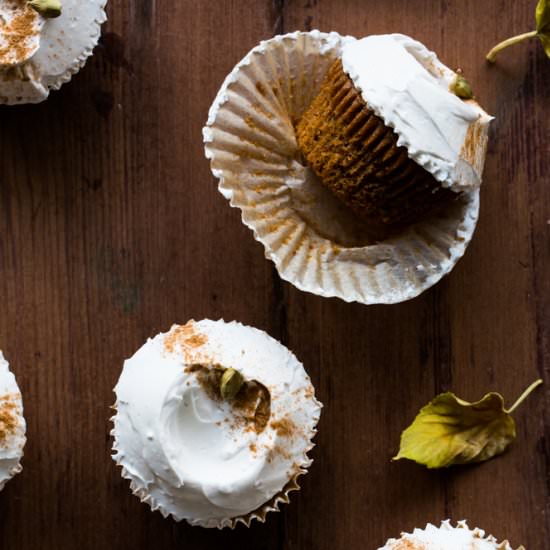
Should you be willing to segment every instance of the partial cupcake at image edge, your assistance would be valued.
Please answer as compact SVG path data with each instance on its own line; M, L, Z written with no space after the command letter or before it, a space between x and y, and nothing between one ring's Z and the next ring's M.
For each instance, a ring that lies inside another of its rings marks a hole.
M416 528L412 533L402 533L399 539L389 539L385 545L377 550L514 550L508 541L498 542L496 538L487 534L480 528L470 529L465 521L460 521L454 527L449 519L442 522L439 527L429 524L423 529ZM526 550L521 547L516 550Z
M88 0L84 3L77 0L0 0L0 104L11 105L29 103L38 103L47 99L51 90L57 90L82 68L98 42L101 32L101 26L106 20L105 6L108 0Z
M22 397L14 375L10 372L8 363L0 350L0 492L11 478L22 471L21 461L26 440L26 424L23 414L23 408Z
M302 365L290 351L263 331L234 322L203 320L172 327L169 332L160 334L149 340L126 362L115 390L116 398L113 434L113 459L122 469L123 477L129 479L132 492L153 509L178 521L183 520L202 527L234 528L239 522L249 526L252 520L264 521L268 512L278 510L280 504L289 502L289 492L299 489L297 478L306 472L312 461L306 454L314 446L312 442L322 406L315 398L313 386Z
M420 294L450 272L463 255L474 233L479 213L479 192L486 153L489 123L492 119L474 100L465 77L442 64L436 55L419 42L400 34L373 36L360 39L312 30L277 36L254 47L225 79L211 107L203 135L206 154L223 195L242 212L242 220L264 246L266 257L273 261L281 277L298 288L318 295L369 304L402 302Z

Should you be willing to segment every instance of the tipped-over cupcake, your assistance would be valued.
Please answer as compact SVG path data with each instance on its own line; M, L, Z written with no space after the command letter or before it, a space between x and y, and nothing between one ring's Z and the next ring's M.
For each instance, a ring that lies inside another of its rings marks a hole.
M101 24L107 19L104 10L107 0L87 0L83 2L79 0L0 0L0 104L38 103L48 97L50 90L59 88L73 76L85 63L99 39Z
M339 58L332 64L317 95L297 125L298 144L308 164L326 186L359 216L374 225L387 225L411 222L452 201L461 191L474 189L480 186L485 156L488 127L491 117L473 100L467 83L420 43L403 34L371 36L344 44Z
M22 470L20 462L23 455L23 449L26 442L26 425L23 413L22 397L14 376L9 369L9 365L0 351L0 491L4 488L7 481Z
M164 515L205 527L233 527L240 521L248 525L253 518L264 522L267 512L277 510L280 503L288 502L288 493L298 488L296 480L311 465L306 453L312 448L321 406L314 396L314 389L302 365L288 349L262 331L233 322L203 320L172 327L170 331L148 340L125 365L115 390L117 398L114 420L114 459L122 468L122 475L130 480L134 494Z
M399 539L390 539L380 550L513 550L507 541L499 543L493 536L485 536L485 532L480 529L469 529L465 521L460 521L455 528L448 520L442 522L440 528L428 523L425 529L415 529L411 534L403 533ZM524 550L523 547L517 550Z
M421 44L400 34L362 39L314 31L288 33L260 43L244 56L225 79L211 107L203 134L206 154L222 194L241 212L243 223L251 229L283 279L310 293L368 304L401 302L419 295L449 273L463 255L475 231L479 210L480 184L489 118L473 100L463 100L449 90L468 96L466 85ZM428 214L443 203L445 207ZM326 184L320 183L315 170Z

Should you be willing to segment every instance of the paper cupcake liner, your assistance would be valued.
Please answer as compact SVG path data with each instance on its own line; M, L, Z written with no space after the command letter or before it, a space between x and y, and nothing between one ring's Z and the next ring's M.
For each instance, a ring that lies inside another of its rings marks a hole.
M472 238L479 214L479 189L461 194L451 206L391 236L381 238L359 220L326 189L302 160L296 141L294 125L318 92L324 75L349 37L312 31L287 34L265 41L250 51L226 78L210 110L208 120L203 132L206 157L210 159L212 172L219 180L219 189L232 206L240 209L243 223L253 231L255 239L264 245L266 257L274 262L281 277L302 290L326 297L334 297L366 304L401 302L413 298L436 283L454 267Z
M9 469L8 477L0 482L0 492L3 490L8 481L9 481L18 474L22 472L23 469L21 465L15 459L12 461L15 465Z
M456 529L463 529L471 534L474 538L484 543L483 548L490 546L496 550L513 550L507 539L499 543L495 537L491 535L486 535L485 531L479 528L470 529L466 520L461 520L457 522L456 527L454 527L451 520L447 519L442 521L438 528L429 523L423 530L416 530L412 533L401 533L401 539L389 539L384 546L377 550L389 550L393 549L397 550L403 546L402 537L415 537L417 531L426 532L429 528L433 531L446 532L451 532ZM517 550L525 550L524 546L520 546ZM418 548L415 543L413 548Z
M269 512L280 512L280 505L290 503L290 492L301 490L297 479L306 473L313 462L307 455L315 446L312 440L317 433L317 428L312 429L308 435L309 444L306 448L298 465L296 473L287 483L282 490L275 495L268 501L257 509L244 515L219 520L215 519L203 521L177 517L169 513L142 487L137 484L132 473L123 465L124 455L118 447L117 436L114 427L110 433L113 440L112 449L114 453L112 457L117 465L121 468L121 476L130 481L130 488L133 495L139 498L141 502L149 505L153 512L158 511L165 518L171 516L174 521L179 522L184 520L194 526L219 529L228 528L233 529L240 523L249 528L254 520L264 523ZM317 422L318 422L322 405L317 399L313 397L317 412ZM110 407L117 413L117 404ZM116 413L110 420L115 424Z
M63 9L61 17L47 20L42 30L40 47L36 54L27 62L17 67L8 70L0 71L0 104L10 105L41 102L47 99L51 90L57 90L66 83L81 69L92 54L101 34L101 26L107 19L105 8L108 0L87 0L83 3L79 0L63 0Z

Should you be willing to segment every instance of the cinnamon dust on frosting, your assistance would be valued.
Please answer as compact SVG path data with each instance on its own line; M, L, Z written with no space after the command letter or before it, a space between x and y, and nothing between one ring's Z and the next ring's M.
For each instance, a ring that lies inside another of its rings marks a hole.
M197 348L202 346L207 343L208 339L206 335L202 334L195 329L195 322L191 320L184 325L178 326L168 333L164 340L164 346L166 351L173 354L177 346L181 347L182 352L187 348Z
M254 380L245 382L231 403L234 414L230 428L235 429L241 428L245 431L252 430L260 434L266 427L271 417L271 397L269 391L260 383ZM199 383L209 398L215 401L221 401L220 384L225 369L219 365L209 366L197 364L186 367L185 372L195 374Z
M150 339L126 362L115 390L117 395L117 412L114 418L114 460L123 467L123 476L130 479L132 490L155 509L178 520L185 519L194 525L209 527L234 526L239 520L248 523L254 517L262 518L279 503L288 501L288 492L297 489L294 477L306 471L310 463L307 455L320 413L320 405L314 398L306 399L303 393L312 386L303 366L289 350L264 332L235 322L213 321L206 319L181 326L173 326L170 331ZM242 378L232 391L227 392L228 370L237 371ZM278 428L287 433L291 423L276 424L283 419L291 420L297 430L292 437L279 436Z
M0 397L0 446L2 446L11 435L15 434L19 423L18 418L18 406L15 400L16 396L8 394L4 396Z
M276 432L280 437L293 437L297 433L298 429L295 423L288 417L285 417L278 420L271 422L271 426Z
M35 52L37 48L37 40L39 36L41 27L41 16L23 0L13 0L6 3L7 5L0 14L0 66L6 66L16 65L28 60Z

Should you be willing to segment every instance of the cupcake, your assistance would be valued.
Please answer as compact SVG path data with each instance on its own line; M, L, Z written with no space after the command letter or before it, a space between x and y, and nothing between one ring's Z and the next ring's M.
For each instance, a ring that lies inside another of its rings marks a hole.
M0 104L38 103L46 99L50 91L58 89L82 68L99 40L101 24L107 19L104 9L107 0L87 0L83 2L76 0L0 0Z
M172 327L170 331L150 339L125 364L116 388L113 458L122 468L123 477L129 479L133 493L163 515L204 527L233 527L239 522L249 525L253 518L264 522L267 512L278 510L279 503L288 502L288 492L298 489L297 479L312 464L306 453L312 448L321 406L314 396L314 389L302 365L288 349L262 331L233 322L203 320Z
M22 470L20 463L23 453L23 449L26 442L26 424L23 415L23 405L20 391L14 376L9 370L9 366L0 350L0 491L4 488L7 481Z
M332 64L317 95L297 125L297 142L308 164L333 194L357 214L373 224L393 224L413 221L446 204L462 190L479 188L484 161L488 126L491 119L472 98L463 99L458 95L469 95L464 79L446 67L420 43L406 36L397 34L367 37L344 45L340 57Z
M415 529L411 534L403 533L399 539L390 539L380 550L513 550L509 543L505 541L500 543L492 536L485 536L484 530L476 529L470 530L464 520L459 522L454 528L448 520L442 522L440 528L428 523L425 529ZM524 550L522 546L519 550Z
M475 231L479 210L479 188L486 150L489 117L474 100L463 98L463 80L420 43L403 35L372 36L361 40L337 34L314 31L285 34L260 43L239 62L225 80L212 104L204 131L205 152L223 195L242 212L242 220L264 246L266 257L273 261L281 277L300 289L314 294L367 304L401 302L415 297L449 273L464 253Z

